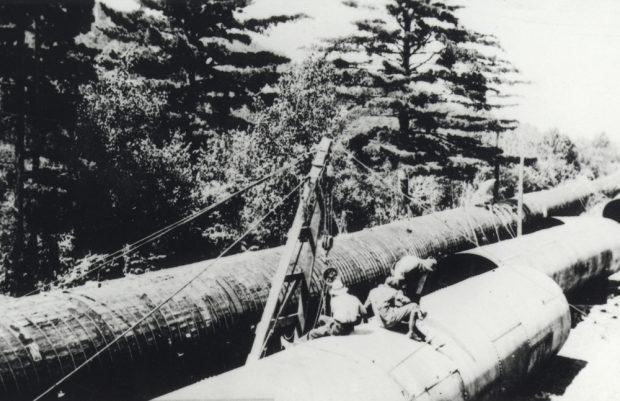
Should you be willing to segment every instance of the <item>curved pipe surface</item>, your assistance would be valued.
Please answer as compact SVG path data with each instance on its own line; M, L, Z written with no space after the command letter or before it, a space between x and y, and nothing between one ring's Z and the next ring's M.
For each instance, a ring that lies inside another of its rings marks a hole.
M106 352L61 389L66 394L88 394L89 399L129 398L139 388L142 395L152 391L156 394L244 363L254 333L252 327L259 319L282 248L276 248L222 258L217 264L209 268L210 261L104 282L100 288L94 285L78 287L69 291L57 291L0 302L0 400L32 397L69 372L130 327L181 286L199 270L208 269L199 279ZM454 209L340 236L329 254L328 264L340 270L344 282L361 296L384 278L398 259L408 253L423 257L462 250L509 235L505 227L515 225L516 215L511 205L503 204L495 207L493 212L483 208ZM316 283L325 265L320 258L311 288L314 302L319 299ZM126 383L128 388L115 384Z
M281 247L223 258L177 297L116 344L61 388L67 395L88 394L89 399L132 399L144 399L150 390L155 394L237 366L245 360L253 335L252 326L260 317L274 270L281 253ZM65 292L60 291L0 302L0 399L26 399L43 391L139 320L182 285L196 272L209 266L210 260L190 265L106 282L100 287L84 286ZM515 229L517 218L512 201L494 205L492 211L478 207L455 209L402 221L338 237L329 257L329 265L339 269L346 284L361 297L388 274L392 265L406 253L426 257L455 252L508 237ZM620 179L614 178L588 186L571 184L539 194L526 195L524 225L532 231L541 225L542 212L565 210L568 204L575 208L572 213L580 211L586 198L595 190L616 190ZM315 278L324 266L324 260L319 260ZM312 285L314 300L318 299L316 285Z
M548 275L566 292L573 290L595 277L608 276L620 269L620 224L607 218L583 216L579 217L561 218L565 225L554 227L510 240L484 246L458 253L451 258L450 264L469 271L469 276L478 273L480 268L486 269L515 264L530 266Z
M570 330L570 317L568 304L560 288L543 273L524 267L514 268L504 267L469 279L421 298L422 305L429 313L423 328L429 334L431 345L411 340L404 335L367 324L359 327L349 336L323 338L302 344L254 363L163 396L157 400L249 399L289 400L380 401L404 400L451 401L478 399L494 399L520 382L543 361L556 353L565 341Z
M163 396L159 400L218 398L262 397L279 400L300 399L369 400L443 400L494 399L506 390L512 388L544 360L557 352L566 339L570 330L570 315L565 298L558 295L565 291L570 291L592 278L613 273L620 268L620 225L604 217L563 218L565 224L515 239L481 247L458 254L453 259L454 265L504 266L423 297L422 305L430 313L422 328L430 334L432 346L410 341L405 336L364 325L352 336L326 338L310 342L267 358L256 363L195 384Z
M523 194L523 201L526 209L533 215L548 216L574 215L577 210L585 211L587 203L591 195L600 194L613 197L620 191L620 172L594 180L580 179L565 183L557 187L545 190ZM517 198L513 198L515 202Z

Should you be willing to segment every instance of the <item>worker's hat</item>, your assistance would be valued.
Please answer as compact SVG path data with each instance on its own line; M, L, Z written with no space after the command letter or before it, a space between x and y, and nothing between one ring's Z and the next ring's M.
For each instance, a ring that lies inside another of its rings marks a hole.
M324 270L323 274L323 278L324 280L327 284L331 284L339 275L338 270L333 267L328 267Z

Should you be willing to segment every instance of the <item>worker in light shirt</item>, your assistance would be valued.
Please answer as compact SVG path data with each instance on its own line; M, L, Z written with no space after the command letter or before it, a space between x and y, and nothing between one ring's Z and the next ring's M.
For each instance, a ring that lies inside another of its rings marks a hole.
M410 298L414 302L419 304L422 293L427 279L430 273L434 271L434 268L437 262L434 258L423 259L413 255L406 255L399 260L393 267L392 276L400 283L400 287L406 296Z
M332 312L331 316L322 315L319 319L317 327L309 332L308 339L314 339L327 336L331 336L346 335L351 333L356 325L360 324L366 315L366 310L358 298L348 293L348 289L338 277L332 283L329 291L331 298L330 306Z

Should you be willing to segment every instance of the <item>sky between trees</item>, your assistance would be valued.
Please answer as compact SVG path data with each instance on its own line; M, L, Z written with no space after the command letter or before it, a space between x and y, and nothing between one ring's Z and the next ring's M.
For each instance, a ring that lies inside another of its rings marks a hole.
M617 73L620 62L620 26L617 22L620 11L620 2L612 0L597 0L586 2L578 0L467 0L460 14L466 26L479 31L497 35L511 61L522 71L524 78L532 83L521 87L520 105L508 111L515 119L537 126L542 130L556 127L573 137L591 137L604 130L615 142L620 142L620 114L617 110L617 98L620 93L620 77ZM294 60L301 60L318 38L350 34L355 29L349 22L372 15L372 10L353 10L334 0L256 0L248 12L260 16L276 10L282 13L304 12L312 17L293 24L285 24L273 29L268 36L257 41L263 46L283 52ZM104 0L117 8L132 8L133 0ZM384 0L374 0L379 7Z

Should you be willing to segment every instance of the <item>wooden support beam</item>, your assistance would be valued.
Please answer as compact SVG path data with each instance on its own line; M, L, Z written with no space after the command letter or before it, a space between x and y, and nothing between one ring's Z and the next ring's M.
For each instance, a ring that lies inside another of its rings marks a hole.
M325 169L331 146L331 139L323 138L319 145L300 200L294 221L289 231L287 241L271 284L270 292L261 319L256 327L254 342L245 364L260 359L272 329L274 317L285 306L284 302L279 302L284 283L295 278L287 278L298 267L303 275L301 282L301 297L299 301L298 318L302 329L306 327L306 312L307 286L311 279L318 240L321 219L320 202L317 202L319 181ZM286 294L283 300L287 302L291 298Z

